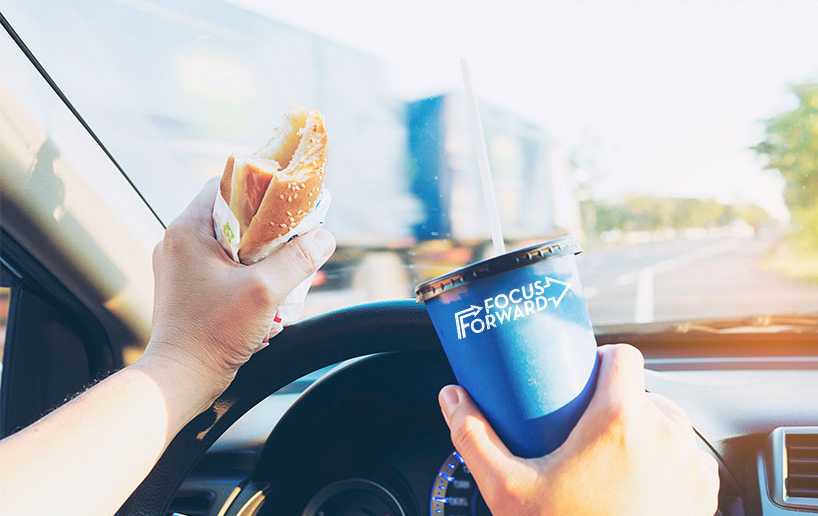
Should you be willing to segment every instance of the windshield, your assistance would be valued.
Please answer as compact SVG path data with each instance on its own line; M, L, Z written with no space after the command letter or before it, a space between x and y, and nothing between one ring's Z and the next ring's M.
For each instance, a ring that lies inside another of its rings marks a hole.
M372 300L410 296L416 283L489 255L489 228L457 58L468 57L477 92L505 239L511 248L565 233L577 236L586 252L578 260L592 316L596 324L659 321L818 311L818 33L814 29L818 6L814 1L771 2L595 1L550 3L508 2L490 8L470 2L416 1L399 7L389 2L155 2L139 0L59 3L29 0L7 2L3 13L166 224L174 218L207 179L220 173L230 152L249 152L265 141L282 113L296 106L323 111L331 139L327 181L334 198L327 223L338 239L338 253L314 280L307 307L309 315Z

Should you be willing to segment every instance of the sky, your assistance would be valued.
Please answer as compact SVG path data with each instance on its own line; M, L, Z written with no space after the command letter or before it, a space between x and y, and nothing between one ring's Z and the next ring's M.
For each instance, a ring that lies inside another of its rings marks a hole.
M394 91L402 98L414 98L460 87L458 58L468 58L479 97L513 110L540 124L563 153L579 148L596 197L613 198L636 194L712 197L729 202L757 202L779 217L787 216L781 195L782 182L776 173L763 170L763 162L748 148L762 138L763 120L795 104L788 88L792 83L818 78L818 34L813 25L818 16L818 2L789 0L745 1L622 0L477 2L417 0L404 3L361 0L278 2L235 0L238 5L382 57L390 70Z

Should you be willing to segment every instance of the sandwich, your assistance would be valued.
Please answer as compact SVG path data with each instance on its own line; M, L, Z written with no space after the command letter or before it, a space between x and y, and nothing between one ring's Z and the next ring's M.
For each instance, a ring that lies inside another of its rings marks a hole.
M224 240L231 241L229 252L242 264L252 264L266 257L301 230L312 229L304 227L316 213L316 209L324 197L324 186L327 151L327 133L322 115L316 111L296 111L285 116L282 125L274 131L272 139L258 151L248 156L240 157L232 155L228 158L220 182L221 197L234 218L230 220L228 226L218 224L223 217L216 217L218 209L214 209L214 219L217 223L217 235L224 246Z

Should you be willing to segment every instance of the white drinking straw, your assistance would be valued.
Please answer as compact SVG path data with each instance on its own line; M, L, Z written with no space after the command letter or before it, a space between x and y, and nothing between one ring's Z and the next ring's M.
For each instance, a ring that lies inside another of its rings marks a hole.
M461 57L461 67L462 77L467 98L471 106L473 135L474 146L478 149L478 162L484 201L488 214L492 240L495 255L504 254L506 251L495 193L494 184L489 162L485 136L477 100L473 90L470 73L466 59Z

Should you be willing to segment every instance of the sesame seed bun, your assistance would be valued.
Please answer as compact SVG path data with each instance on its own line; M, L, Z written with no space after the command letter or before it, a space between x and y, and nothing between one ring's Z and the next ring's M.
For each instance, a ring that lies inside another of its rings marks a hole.
M291 231L316 205L324 183L327 149L327 134L323 118L318 111L299 111L287 114L283 125L275 131L273 138L259 151L245 158L231 156L227 161L220 185L221 194L239 221L241 236L238 255L242 263L251 264L264 258L269 252L267 244Z

